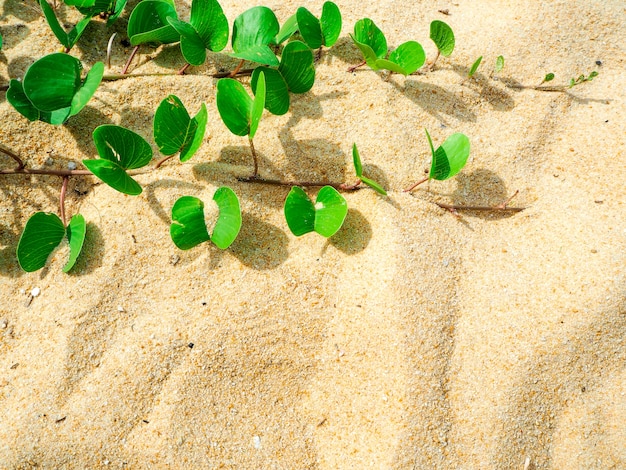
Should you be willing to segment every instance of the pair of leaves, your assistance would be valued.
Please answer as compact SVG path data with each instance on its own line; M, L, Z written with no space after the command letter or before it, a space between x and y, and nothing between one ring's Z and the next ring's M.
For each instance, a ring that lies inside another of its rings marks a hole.
M169 24L168 17L177 21L178 17L173 0L142 0L133 10L129 19L127 30L131 45L136 46L140 44L148 43L167 44L176 42L180 40L180 36L176 29Z
M271 66L278 66L279 62L276 56L269 46L274 43L276 37L279 32L279 23L273 11L266 7L262 6L258 6L250 9L239 15L235 20L233 25L232 44L233 53L230 55L237 58Z
M235 193L229 187L221 187L216 192L213 198L219 209L219 215L212 234L209 235L204 216L204 204L200 199L190 196L184 196L178 199L172 209L172 216L173 222L170 227L170 234L173 241L178 248L185 250L192 248L199 244L210 240L221 249L227 249L235 240L240 230L242 223L241 211L238 199Z
M217 88L216 101L219 113L224 123L233 134L240 136L248 135L250 140L253 139L259 124L265 104L266 96L266 88L265 75L261 71L256 84L256 94L253 100L248 94L241 83L236 80L228 78L220 79L217 83Z
M382 195L387 195L386 191L380 184L373 180L363 176L363 169L361 159L356 144L353 144L353 161L355 169L356 175L362 182L376 191Z
M471 78L476 72L482 62L483 56L479 56L476 60L472 65L468 73L468 78ZM504 67L504 57L501 55L497 57L493 73L496 74L500 72Z
M387 42L385 36L370 18L365 18L358 21L354 27L354 34L350 34L353 41L361 51L367 64L371 69L376 70L386 69L392 72L408 75L414 72L424 64L426 57L423 47L418 43L414 41L409 41L402 44L388 55Z
M445 180L454 176L465 166L470 152L470 143L468 137L461 133L455 133L450 136L435 150L429 133L425 129L431 151L432 157L429 178L440 180Z
M260 75L264 73L267 93L265 103L265 109L276 115L284 115L290 108L290 97L289 92L296 93L304 93L309 91L313 86L315 79L314 57L310 48L300 41L291 41L284 47L281 57L280 63L277 68L272 68L260 66L253 71L251 79L251 85L253 92L257 95L257 84Z
M10 81L10 85L6 95L8 101L15 109L31 121L40 120L55 125L63 124L70 117L80 112L92 97L100 83L104 72L104 64L100 62L95 63L83 82L81 79L81 72L82 66L79 60L67 54L59 53L54 53L40 59L29 67L22 82L14 79Z
M180 36L180 45L183 56L189 64L198 66L203 64L206 60L206 49L217 52L222 51L228 42L229 28L227 19L217 0L193 0L192 3L189 23L182 21L170 16L167 20Z
M72 217L66 228L58 215L51 213L37 212L29 218L20 238L17 249L17 255L18 261L23 270L27 272L33 272L43 268L49 256L62 241L64 237L67 237L70 249L69 258L62 271L67 272L72 269L82 249L86 233L86 224L82 215L78 214Z
M206 106L203 102L197 116L191 118L180 99L174 95L170 95L161 102L157 109L154 118L153 133L155 141L161 153L167 156L180 152L180 161L185 162L193 156L202 143L208 118Z
M116 21L122 13L127 3L127 0L65 0L65 3L69 5L74 4L81 13L87 16L91 17L99 15L105 15L107 18L107 25L110 25Z
M95 175L105 183L120 192L131 195L141 194L142 188L125 170L136 169L147 165L152 158L152 150L150 146L141 136L123 127L112 125L102 125L93 130L93 137L100 159L90 160L83 160L83 164Z
M309 10L304 7L300 7L295 14L287 20L279 32L275 39L275 44L280 44L289 38L298 30L305 43L312 49L316 49L322 46L331 47L335 44L340 34L342 25L342 19L340 11L336 4L330 1L328 1L323 4L321 18L317 19Z
M284 212L287 223L292 233L297 237L314 231L325 237L332 237L341 227L347 214L348 209L346 200L337 190L330 186L326 186L320 189L314 205L302 188L295 186L291 190L285 201Z
M61 44L65 47L66 51L69 51L76 43L84 31L91 20L91 16L86 16L81 20L71 29L69 33L66 32L59 22L52 7L48 4L47 0L40 0L40 5L46 19L52 31Z

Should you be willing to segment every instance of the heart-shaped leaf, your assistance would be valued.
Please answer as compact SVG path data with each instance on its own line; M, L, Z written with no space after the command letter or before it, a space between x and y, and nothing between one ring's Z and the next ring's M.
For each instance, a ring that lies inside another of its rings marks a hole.
M442 55L447 57L451 55L455 46L455 38L452 29L444 21L436 20L430 23L430 38L435 44Z
M236 18L233 27L232 41L233 57L273 66L277 66L279 62L275 55L268 45L271 44L279 31L279 24L272 10L263 6L257 6L246 11Z
M22 269L27 272L33 272L42 268L46 263L49 256L61 242L66 233L65 228L61 220L56 214L41 212L37 212L30 217L25 226L19 241L17 249L17 255L18 261Z
M161 43L166 44L176 42L180 40L180 35L167 21L168 16L178 20L178 16L173 1L169 0L143 0L137 4L130 16L127 30L130 41L133 46L145 43Z
M457 133L453 134L445 140L443 144L435 150L434 149L431 138L427 130L426 132L432 155L431 167L429 177L438 180L445 180L454 176L465 166L470 152L470 143L468 137L461 133Z
M292 36L298 29L298 25L296 13L286 20L271 43L277 45L281 44Z
M285 202L284 211L288 226L294 235L299 236L314 231L325 237L332 237L341 227L347 214L347 202L332 186L326 186L321 188L318 194L315 205L310 200L302 188L296 186L292 188Z
M350 36L363 54L368 66L374 70L378 70L376 63L376 59L383 59L387 54L387 44L385 36L380 29L376 26L372 20L368 18L358 20L354 27L354 34Z
M311 49L316 49L322 46L323 42L323 36L320 22L309 10L304 7L299 7L296 14L299 32L306 43Z
M248 135L250 131L250 119L253 102L241 83L236 80L228 78L218 79L217 86L216 102L219 113L224 123L233 134L240 136Z
M323 44L327 47L332 47L336 42L341 32L342 24L342 19L340 11L337 5L330 1L326 1L323 5L320 21L323 38Z
M192 0L190 19L190 23L197 32L205 47L211 51L218 52L224 49L228 42L229 30L228 21L220 5L217 0Z
M189 64L197 66L202 65L206 59L206 48L202 39L192 25L183 21L168 16L167 20L170 25L177 31L180 36L180 41L181 51L185 59Z
M402 73L406 76L411 74L421 67L425 63L426 57L424 49L418 42L413 41L409 41L402 44L396 49L390 53L388 60L400 66L403 71Z
M75 264L82 250L86 234L86 225L83 215L77 214L71 218L66 230L66 234L68 241L70 250L69 259L63 268L63 272L69 272Z
M81 85L80 74L82 66L79 60L67 54L61 53L53 53L38 60L29 67L23 79L23 88L26 95L31 102L38 110L50 112L71 107L72 100Z
M170 227L170 235L175 245L182 250L188 250L203 242L210 240L204 217L204 204L200 199L190 196L183 196L177 200L172 208L172 217L173 221Z
M170 95L161 102L155 113L153 129L154 138L160 152L167 156L180 152L180 161L184 162L190 159L200 146L205 133L207 118L206 106L202 103L200 112L192 119L180 99L174 95Z
M215 193L213 199L219 207L219 215L213 230L211 240L220 249L227 249L235 240L240 230L242 223L241 211L239 201L235 193L229 187L221 187Z
M313 54L310 48L305 44L299 41L291 41L284 47L280 63L278 70L283 77L290 91L294 93L304 93L309 91L313 86L315 79L315 71Z
M172 209L172 217L173 221L170 227L170 234L173 241L178 248L185 250L192 248L203 242L211 240L221 249L227 249L236 238L241 228L242 220L239 202L235 193L229 187L221 187L215 192L213 199L219 207L219 215L211 237L206 226L204 211L204 203L198 198L191 196L184 196L178 199Z
M256 89L258 78L261 72L265 75L266 85L266 93L265 108L272 113L276 115L284 115L289 109L290 103L289 90L285 81L282 75L278 70L262 66L260 66L254 69L251 78L251 88L256 95Z
M142 136L122 127L113 125L101 125L94 130L93 135L94 142L101 158L97 160L83 160L83 164L95 175L111 187L123 193L136 196L142 192L141 186L127 174L125 170L139 168L148 164L152 157L152 149Z

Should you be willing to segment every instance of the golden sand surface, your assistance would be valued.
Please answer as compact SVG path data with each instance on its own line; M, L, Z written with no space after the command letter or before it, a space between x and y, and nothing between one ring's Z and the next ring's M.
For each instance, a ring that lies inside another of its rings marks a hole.
M318 62L315 87L307 94L292 96L291 111L282 117L265 112L255 139L262 176L300 180L354 181L351 146L357 142L367 174L389 189L388 199L366 189L345 195L350 208L343 229L328 240L313 233L296 239L289 231L281 208L289 188L241 183L236 177L251 173L251 161L246 139L232 135L221 122L215 104L215 70L233 68L237 61L216 54L184 76L139 77L103 83L85 109L62 126L27 122L0 96L0 143L18 153L31 168L58 168L96 156L91 133L97 125L111 123L131 128L152 143L153 111L168 94L176 94L193 114L204 101L210 114L205 141L196 156L182 164L176 160L137 178L145 190L139 197L126 196L91 178L71 178L66 210L83 214L89 225L85 253L71 273L63 274L64 255L55 255L41 272L22 273L14 256L20 233L32 212L58 210L59 177L0 175L0 468L465 469L626 469L626 136L623 129L626 115L626 6L622 0L491 0L416 2L336 0L345 21L340 39ZM436 49L428 37L430 21L440 19L452 25L458 45L450 58L440 58L432 72L405 77L362 69L346 72L362 58L348 35L357 19L369 16L386 34L390 47L412 39L422 43L431 61ZM172 244L169 231L171 205L183 194L209 201L223 184L232 187L242 201L243 227L233 246L224 252L207 243L183 253ZM60 48L33 0L3 0L0 4L0 85L22 76L33 61ZM424 185L409 194L401 190L422 177L430 156L424 127L438 144L455 131L467 134L473 144L469 163L457 177ZM107 39L116 30L110 73L119 73L131 49L122 45L132 0L122 18L111 27L96 19L72 52L88 66L105 58ZM184 64L178 44L153 49L142 47L131 73L174 72ZM560 84L598 69L597 79L561 93L511 88L511 84L537 85L549 71ZM519 190L511 204L527 208L518 213L447 212L433 203L497 205ZM282 24L302 3L319 16L322 2L266 1L273 10ZM230 22L251 4L221 1ZM505 69L493 78L490 73L498 54L506 57ZM472 62L482 54L484 62L472 80L465 79ZM188 18L190 1L176 1L181 18ZM0 155L0 168L10 168L14 162ZM29 300L33 287L42 293Z

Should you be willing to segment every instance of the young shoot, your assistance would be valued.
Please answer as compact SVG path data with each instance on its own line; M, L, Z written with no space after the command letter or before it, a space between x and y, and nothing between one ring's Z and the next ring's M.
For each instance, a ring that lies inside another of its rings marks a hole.
M342 19L340 11L337 5L331 1L327 1L323 5L321 16L319 20L307 9L303 7L298 8L296 15L297 25L299 31L305 43L312 49L317 49L323 46L332 47L335 43L340 35L342 24Z
M475 73L479 67L482 61L483 57L484 56L479 56L473 64L468 72L468 78L472 78Z
M448 179L456 175L465 165L469 156L470 150L470 143L468 137L461 133L456 133L449 136L435 151L430 135L426 129L425 130L431 152L432 157L429 175L405 190L405 192L411 191L419 185L431 179L442 180Z
M136 46L146 43L165 44L173 43L180 40L180 36L176 29L169 24L168 18L178 19L178 17L173 0L143 0L133 9L129 18L127 30L131 45Z
M252 176L253 179L258 177L258 161L253 142L254 137L261 119L266 99L266 86L264 73L260 73L256 85L256 94L254 99L249 96L241 83L236 80L229 78L220 79L217 83L217 92L216 101L219 113L224 123L233 134L240 136L248 136L250 148L253 158L254 168Z
M300 41L295 40L288 43L283 49L279 66L275 68L260 66L253 71L251 78L251 87L254 93L257 94L257 84L261 74L265 75L266 89L265 109L276 115L286 114L290 106L290 92L298 94L308 92L313 86L315 79L314 57L310 48Z
M435 44L437 48L437 55L429 67L432 71L440 55L447 57L451 55L455 46L455 37L453 32L449 25L442 21L438 20L431 21L430 30L430 38Z
M370 187L380 194L385 196L388 194L385 190L380 184L373 180L363 176L363 168L360 156L356 144L354 142L352 151L353 155L353 161L357 178L363 183Z
M100 62L95 63L83 81L81 77L82 66L79 60L67 54L61 53L55 53L43 57L31 65L25 75L23 81L12 79L6 94L7 101L21 114L31 121L39 120L55 125L63 124L72 116L80 112L92 97L100 83L104 72L104 64Z
M232 46L233 52L231 56L242 60L242 62L246 60L270 66L279 66L279 61L269 45L273 43L279 32L279 23L273 11L267 7L261 6L256 6L239 15L235 20L233 25L232 42Z
M406 76L414 72L424 64L426 57L423 47L418 43L414 41L409 41L402 44L390 53L388 51L386 38L382 32L370 18L358 20L354 27L354 34L350 35L354 43L361 51L365 60L362 64L352 67L347 70L352 71L362 65L366 64L374 71L385 69L395 73L399 73Z
M65 237L69 245L69 257L63 269L63 273L71 270L81 253L86 233L86 222L81 214L74 214L66 228L62 219L54 213L37 212L30 217L25 226L19 241L16 254L20 267L27 272L34 272L44 267L51 253L60 245Z
M205 219L204 204L200 199L192 196L184 196L178 199L172 208L172 223L170 227L170 234L173 242L180 250L188 250L206 241L212 241L218 248L225 250L234 242L240 230L242 223L242 219L239 201L235 193L229 187L221 187L215 192L213 199L219 208L219 215L211 235L209 235Z
M161 102L155 113L153 127L154 139L161 153L166 156L156 164L157 168L176 153L180 153L180 161L184 162L190 159L201 146L205 132L208 117L205 103L201 104L200 111L192 119L180 99L174 95L170 95Z
M91 16L86 16L81 20L71 29L69 33L62 27L57 18L53 9L46 0L40 0L39 2L43 13L53 33L59 41L64 47L66 53L70 51L79 39L91 20Z
M152 148L141 136L125 128L114 125L102 125L93 130L93 139L100 158L93 160L83 160L83 164L96 176L105 183L117 191L130 195L139 195L142 191L141 187L125 170L141 168L149 164L152 158Z
M505 60L503 56L501 55L497 57L495 65L493 75L497 74L503 70L505 64Z
M342 226L348 211L347 203L344 197L334 188L330 186L324 186L318 193L315 205L301 187L293 186L285 201L284 210L285 217L290 230L297 237L313 231L327 238L333 236Z

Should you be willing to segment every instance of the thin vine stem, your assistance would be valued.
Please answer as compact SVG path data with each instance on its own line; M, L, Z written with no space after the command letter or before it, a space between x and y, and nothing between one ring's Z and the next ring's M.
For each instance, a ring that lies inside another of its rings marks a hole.
M10 157L18 164L18 166L15 170L20 170L24 168L25 166L24 162L23 162L19 156L9 149L4 146L0 144L0 152L1 152Z
M249 183L261 184L279 186L286 186L290 187L294 186L307 187L317 187L330 186L340 191L355 191L361 189L360 182L352 185L345 183L336 183L324 181L318 181L314 182L310 181L295 181L272 179L267 179L256 176L254 177L238 177L238 181Z
M62 220L64 226L66 225L65 206L65 199L69 178L69 176L64 176L63 179L62 188L61 186L60 196L59 200L61 220Z

